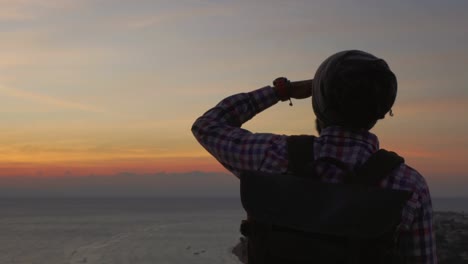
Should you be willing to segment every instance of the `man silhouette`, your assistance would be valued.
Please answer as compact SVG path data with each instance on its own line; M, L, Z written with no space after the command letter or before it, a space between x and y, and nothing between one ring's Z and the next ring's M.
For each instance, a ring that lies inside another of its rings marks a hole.
M397 94L397 79L385 61L363 51L350 50L336 53L324 61L317 70L313 80L295 82L291 82L285 78L276 78L273 87L267 86L260 89L227 97L196 120L192 127L192 131L198 142L226 168L238 177L244 171L259 171L269 173L290 173L287 144L289 136L266 133L253 133L240 127L257 114L282 101L312 97L312 105L316 118L316 126L319 136L314 138L313 149L315 159L328 157L339 160L351 169L357 169L379 150L378 137L368 131L387 114L392 115L391 109ZM397 231L402 246L400 254L410 263L437 263L436 257L431 198L428 187L423 177L414 169L403 163L383 179L378 186L382 188L410 191L412 195L402 210L401 223ZM323 182L332 183L343 182L344 172L335 166L322 162L315 167Z

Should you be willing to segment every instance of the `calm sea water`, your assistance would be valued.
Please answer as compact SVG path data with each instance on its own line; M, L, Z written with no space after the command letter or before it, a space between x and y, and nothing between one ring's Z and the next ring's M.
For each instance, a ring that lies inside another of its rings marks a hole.
M230 250L239 240L239 225L244 216L239 200L227 198L78 198L0 198L0 264L21 264L25 263L70 264L85 263L89 264L108 263L152 263L237 264L237 260Z
M238 260L229 252L239 239L239 225L245 214L238 198L0 198L0 264L41 263L55 264L102 263L150 263L239 264ZM468 211L468 198L436 198L433 203L436 211Z
M0 218L4 217L31 216L47 216L60 215L65 216L110 213L134 214L149 213L162 213L166 214L182 212L186 213L195 212L204 212L222 210L238 211L241 215L243 212L242 206L238 197L185 198L163 198L159 197L131 198L125 198L120 198L0 198ZM447 211L468 212L468 197L462 198L433 198L433 203L434 211Z
M465 197L461 198L433 198L433 203L434 211L447 211L464 212L468 213L468 197Z
M158 197L132 198L123 197L117 198L103 198L98 198L0 198L0 218L8 217L47 216L72 216L101 215L105 214L114 215L162 214L167 215L181 213L191 213L195 212L202 213L219 210L239 210L240 213L242 209L239 199L233 198L162 198Z

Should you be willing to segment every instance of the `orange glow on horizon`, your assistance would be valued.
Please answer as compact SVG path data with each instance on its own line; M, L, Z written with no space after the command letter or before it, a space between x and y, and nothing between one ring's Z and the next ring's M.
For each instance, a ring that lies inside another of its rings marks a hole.
M215 160L211 157L174 157L150 159L94 161L90 162L49 163L0 163L0 177L19 176L35 176L39 177L60 176L87 176L91 175L108 176L123 173L150 174L161 172L175 173L195 171L214 172L225 172L226 170Z
M150 174L159 172L176 173L196 171L211 172L228 172L217 160L207 154L200 155L184 156L171 155L167 157L160 157L156 156L139 158L135 157L96 158L96 157L85 159L53 160L48 162L44 159L30 159L26 163L24 157L18 157L9 161L3 160L0 164L0 177L19 176L34 176L38 177L59 176L87 176L91 175L108 176L123 173ZM460 175L464 173L466 169L465 159L466 155L465 151L443 151L435 152L423 149L416 149L398 149L398 154L404 157L408 165L415 168L424 175Z

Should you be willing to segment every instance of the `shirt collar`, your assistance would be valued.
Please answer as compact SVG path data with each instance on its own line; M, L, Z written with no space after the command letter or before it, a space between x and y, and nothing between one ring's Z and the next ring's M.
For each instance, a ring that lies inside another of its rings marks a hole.
M369 144L375 153L379 148L379 142L378 137L374 134L366 130L353 131L339 126L332 126L322 129L319 137L334 137L345 138L349 139L363 142Z

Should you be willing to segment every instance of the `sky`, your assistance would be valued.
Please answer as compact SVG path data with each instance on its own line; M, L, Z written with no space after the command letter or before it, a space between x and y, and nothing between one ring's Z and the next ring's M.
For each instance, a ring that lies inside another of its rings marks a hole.
M285 76L292 80L310 79L321 62L335 52L351 49L360 49L385 59L397 76L399 85L397 100L393 108L394 116L381 120L372 131L379 136L381 147L394 151L405 157L407 163L425 176L434 196L455 196L466 195L468 187L468 85L465 80L468 57L468 2L460 0L436 1L305 1L256 0L252 1L202 0L155 1L85 0L0 0L0 190L7 192L33 193L71 188L78 193L81 185L105 186L117 182L134 185L135 194L149 183L157 195L172 190L174 195L191 193L190 184L201 193L217 193L228 185L236 189L236 180L205 151L191 135L190 128L196 118L225 97L269 85L276 77ZM293 107L279 103L245 125L250 131L286 134L316 134L310 100L295 101Z

